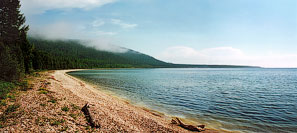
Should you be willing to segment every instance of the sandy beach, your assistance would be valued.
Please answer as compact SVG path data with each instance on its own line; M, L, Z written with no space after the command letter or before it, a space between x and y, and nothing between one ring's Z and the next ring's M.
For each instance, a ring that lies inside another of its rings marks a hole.
M68 72L77 70L59 70L54 71L46 72L39 77L33 79L33 89L22 94L15 100L20 106L19 117L13 119L12 124L0 130L2 132L59 132L63 131L68 132L143 132L191 132L186 130L175 124L171 124L171 118L167 116L133 105L126 101L99 90L100 88L84 82L67 74ZM90 128L81 110L81 108L87 103L91 104L89 109L95 121L101 128L91 129ZM206 124L206 130L202 132L219 132L212 129L208 129ZM63 109L67 106L67 110Z
M87 84L84 82L65 73L74 70L63 70L59 71L54 71L53 75L57 81L52 81L55 88L59 88L59 90L55 90L63 94L70 94L69 97L76 97L80 99L75 101L80 101L80 105L87 103L91 104L91 109L96 119L95 120L102 126L101 131L128 132L190 132L180 127L172 124L170 124L170 120L164 116L151 112L147 110L130 104L123 100L107 94L99 90L94 86ZM209 132L212 130L207 130L204 132ZM70 96L71 95L76 95L74 96Z

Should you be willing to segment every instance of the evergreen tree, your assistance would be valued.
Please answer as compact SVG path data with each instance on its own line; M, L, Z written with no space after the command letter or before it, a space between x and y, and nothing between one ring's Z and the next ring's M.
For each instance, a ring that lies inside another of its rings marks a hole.
M6 77L1 76L1 80L17 80L21 78L24 74L25 70L25 65L29 59L31 54L24 60L24 54L29 54L33 47L29 45L27 40L26 39L26 33L28 30L28 26L24 25L25 21L25 19L24 15L20 13L20 1L18 0L1 0L0 5L0 41L2 50L0 52L2 53L0 58L1 63L0 61L1 66L7 66L9 63L14 70L15 68L15 71L11 71L7 69L0 69L0 75L3 75L5 73L9 73L13 79ZM30 65L26 68L29 72L29 69Z
M1 42L0 43L0 69L1 73L0 76L0 80L9 81L10 81L14 80L18 78L16 74L15 74L17 70L15 69L18 65L17 61L12 59L11 54L11 52L9 48Z
M26 33L28 29L22 29L21 36L20 35L21 43L21 49L23 54L24 64L25 72L28 73L32 72L33 70L33 63L32 65L33 61L32 62L33 58L34 54L33 56L34 45L30 43L27 39L27 33Z

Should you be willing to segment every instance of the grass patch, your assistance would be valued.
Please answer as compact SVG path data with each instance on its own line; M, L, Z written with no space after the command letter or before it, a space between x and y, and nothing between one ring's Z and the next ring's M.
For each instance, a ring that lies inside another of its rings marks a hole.
M43 87L39 88L39 91L47 91L47 89L45 88L41 88Z
M65 122L65 120L63 119L59 119L61 120L52 120L50 123L51 126L57 126Z
M70 116L74 119L76 120L77 118L77 114L75 114L72 113L68 115Z
M46 90L42 90L38 93L43 94L48 94L48 91Z
M91 128L91 126L86 126L86 130L90 130Z
M2 106L6 106L7 105L6 100L2 99L0 102L1 107Z
M22 81L17 84L19 85L21 90L24 91L28 91L26 90L32 89L30 86L28 81L26 80Z
M34 72L34 73L29 74L34 77L40 77L40 74L38 72Z
M7 98L14 99L15 99L15 96L11 94L7 94Z
M63 126L60 131L62 132L67 131L68 127L69 126Z
M44 116L40 117L39 117L35 120L35 124L39 126L45 126L47 122L51 122L51 119L48 118ZM52 122L54 122L53 120Z
M16 88L16 85L14 83L10 82L8 82L0 81L0 100L8 98L7 97L8 93L9 93Z
M48 94L49 93L48 89L44 88L41 87L39 90L40 92L38 93L43 94Z
M48 100L48 102L55 103L58 101L55 99L50 99L52 100Z
M42 103L39 105L44 107L48 104L43 103Z
M65 106L61 108L62 111L67 112L69 111L69 108L66 106Z
M11 105L9 105L7 109L5 111L6 114L8 114L16 111L20 106L21 105L15 104Z
M79 110L80 108L80 107L74 104L71 104L72 109L75 110Z

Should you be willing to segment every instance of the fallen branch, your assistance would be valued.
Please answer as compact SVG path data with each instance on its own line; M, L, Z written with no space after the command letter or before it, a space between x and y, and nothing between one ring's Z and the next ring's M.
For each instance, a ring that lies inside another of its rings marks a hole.
M173 119L172 118L172 122L174 125L175 123L180 125L179 126L185 129L192 131L196 131L200 132L205 130L204 127L205 129L205 125L198 125L197 127L192 125L187 125L183 123L178 119L180 118L176 118L177 122Z
M89 106L88 102L87 105L86 103L82 109L82 113L83 112L88 122L92 128L100 128L100 124L97 124L94 120L90 113Z

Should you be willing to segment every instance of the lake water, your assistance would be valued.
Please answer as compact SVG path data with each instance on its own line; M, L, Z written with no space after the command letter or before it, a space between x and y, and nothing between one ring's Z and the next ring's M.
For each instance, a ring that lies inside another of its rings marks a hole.
M116 95L130 100L133 104L142 105L149 108L172 116L176 116L199 122L213 128L224 130L246 132L297 132L297 69L262 69L258 68L240 69L190 69L125 69L103 70L88 70L73 72L69 74L99 86L104 89L112 92Z

